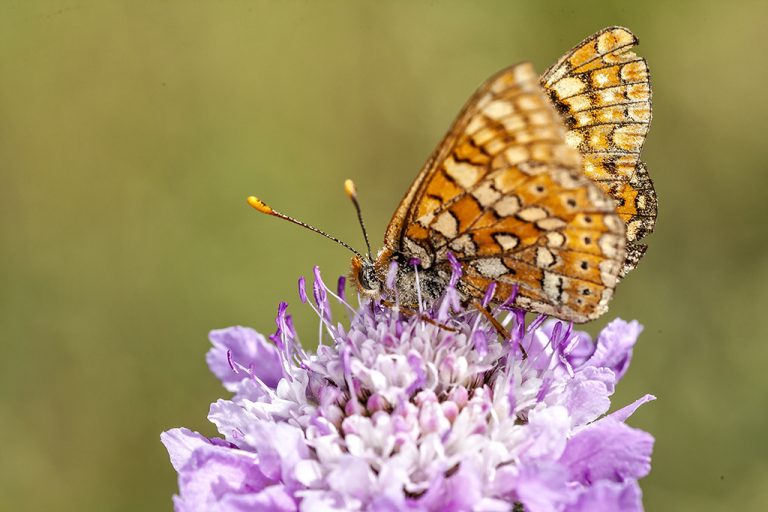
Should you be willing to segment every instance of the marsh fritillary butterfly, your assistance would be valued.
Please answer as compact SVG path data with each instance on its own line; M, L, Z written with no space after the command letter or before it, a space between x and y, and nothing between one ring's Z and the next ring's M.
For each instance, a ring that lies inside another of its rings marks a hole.
M647 248L638 241L654 228L657 206L653 185L639 156L651 118L651 92L646 62L630 50L638 41L626 28L609 26L584 40L539 77L530 63L517 64L494 75L474 93L401 201L385 233L384 247L375 258L358 254L352 259L353 275L362 294L377 295L382 291L391 262L399 263L394 285L399 302L408 306L439 297L451 278L450 252L463 269L457 289L466 302L482 298L490 283L496 283L495 300L501 302L514 295L514 307L578 322L594 319L605 312L617 281L635 267ZM303 224L274 210L252 197L248 202L261 211Z

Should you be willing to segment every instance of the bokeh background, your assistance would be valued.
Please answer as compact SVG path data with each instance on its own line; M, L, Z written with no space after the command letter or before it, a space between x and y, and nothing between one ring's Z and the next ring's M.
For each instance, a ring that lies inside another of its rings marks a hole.
M226 394L204 365L209 329L242 323L271 333L277 301L289 299L301 330L315 332L315 316L296 301L295 279L319 263L329 280L347 270L349 253L313 234L257 214L245 205L245 196L256 193L276 207L362 246L353 210L341 191L343 178L355 178L376 245L398 200L475 86L500 67L530 59L540 72L585 36L607 25L624 24L638 34L654 80L654 120L644 154L660 198L660 217L645 260L620 287L609 315L639 319L647 326L614 402L620 406L650 391L660 397L631 420L656 435L653 473L642 482L648 511L768 510L768 283L766 99L768 2L630 2L246 1L208 2L3 0L0 7L0 328L0 510L168 510L177 480L158 437L162 430L182 425L213 435L206 418L209 403Z

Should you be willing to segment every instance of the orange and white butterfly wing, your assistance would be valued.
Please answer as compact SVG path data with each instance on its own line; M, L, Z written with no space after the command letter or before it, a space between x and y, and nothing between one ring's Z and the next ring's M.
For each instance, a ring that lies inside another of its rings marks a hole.
M463 265L462 291L471 297L481 297L490 282L498 282L496 298L503 301L518 286L516 305L529 310L581 322L597 317L605 311L625 256L624 225L616 214L614 202L583 174L580 153L565 143L565 126L546 96L530 63L510 67L491 78L473 95L404 198L386 231L385 244L389 251L420 259L425 269L447 266L447 251L452 251Z
M647 247L637 242L654 229L657 212L657 199L653 184L644 165L638 157L651 121L651 92L649 72L645 60L630 50L639 41L628 29L621 27L608 27L587 38L565 55L542 76L541 82L568 127L566 142L581 152L584 160L584 173L616 201L618 213L626 225L627 255L621 272L622 276L634 269Z

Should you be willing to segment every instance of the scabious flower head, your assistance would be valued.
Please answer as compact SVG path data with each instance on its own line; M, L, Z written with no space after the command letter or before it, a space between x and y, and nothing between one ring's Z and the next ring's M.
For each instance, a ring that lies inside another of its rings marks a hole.
M494 312L511 333L510 338L502 340L486 317L460 305L455 288L457 274L438 303L407 314L377 302L363 302L355 309L345 301L341 282L336 293L326 288L317 269L312 289L313 303L308 301L304 279L299 282L300 298L311 305L320 319L320 344L314 353L303 350L284 302L278 307L277 330L268 340L250 328L236 327L213 331L207 361L212 371L235 396L212 403L209 416L223 438L208 438L183 428L170 430L161 436L179 476L179 494L173 497L176 511L332 511L443 511L586 512L643 510L638 480L649 472L653 437L624 423L637 407L653 398L650 394L607 416L614 387L626 370L641 326L636 322L612 321L594 341L571 325L541 316L527 324L524 312L502 307ZM332 319L329 297L339 301L348 312L348 328ZM485 303L489 302L495 290L489 288Z

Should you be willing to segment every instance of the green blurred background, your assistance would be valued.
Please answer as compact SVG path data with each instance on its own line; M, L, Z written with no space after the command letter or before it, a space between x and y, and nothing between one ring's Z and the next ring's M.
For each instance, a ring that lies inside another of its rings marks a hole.
M243 323L271 333L277 301L285 298L296 305L295 278L320 263L328 279L346 271L349 257L345 250L297 228L258 215L245 204L245 196L256 193L276 207L362 246L353 212L342 192L343 178L355 178L377 246L398 200L475 85L503 66L528 58L541 71L584 37L606 25L625 24L638 34L654 78L654 120L644 155L661 200L659 221L646 259L619 288L610 316L636 317L646 325L631 370L618 389L614 404L622 405L649 391L660 397L631 420L657 437L652 474L642 483L649 511L768 510L768 323L763 316L768 305L766 94L766 2L458 2L288 1L284 2L60 1L4 0L0 6L0 285L0 510L168 510L177 480L158 437L162 430L182 425L213 435L206 418L209 403L226 394L204 365L208 329ZM294 308L299 325L311 340L316 321L308 308Z

